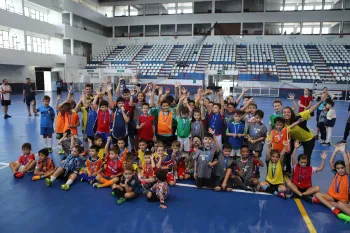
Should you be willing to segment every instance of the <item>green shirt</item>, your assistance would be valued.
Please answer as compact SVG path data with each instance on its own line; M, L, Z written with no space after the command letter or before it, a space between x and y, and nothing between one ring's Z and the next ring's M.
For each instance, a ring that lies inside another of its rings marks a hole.
M275 113L271 114L269 120L271 121L269 122L272 127L272 129L275 129L275 125L274 120L278 117L282 117L283 119L283 116L282 112L280 113Z

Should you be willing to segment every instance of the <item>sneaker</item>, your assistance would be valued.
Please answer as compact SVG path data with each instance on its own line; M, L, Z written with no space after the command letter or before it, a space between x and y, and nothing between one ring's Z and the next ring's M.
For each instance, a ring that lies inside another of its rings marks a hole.
M48 152L51 153L53 152L52 148L48 148Z
M11 118L13 116L7 115L7 118Z
M62 186L61 184L61 189L65 190L65 191L69 190L70 186L67 184L63 184Z
M52 185L52 181L48 178L46 178L45 181L47 187L50 187Z
M346 221L347 222L345 223L350 222L350 216L347 215L343 213L339 213L337 216L338 218Z
M9 117L6 115L4 115L4 119L7 119Z
M33 181L40 180L40 176L33 176L32 179Z
M337 216L339 215L341 211L339 210L341 209L335 208L335 209L331 211Z
M346 140L342 140L338 142L336 143L338 144L346 143Z
M126 199L123 197L122 197L117 200L117 204L120 205L124 203L125 201L126 203Z
M312 202L315 204L317 204L321 203L317 197L313 197L315 198L312 198Z
M37 113L33 114L36 116L39 116L39 114Z
M62 149L61 148L58 152L58 154L65 154L65 151Z
M98 188L102 187L102 185L98 183L94 183L93 186L94 187L98 189Z
M329 146L332 145L328 142L329 143L325 142L323 143L321 143L321 145L325 146Z
M17 178L23 178L24 174L23 172L17 172L13 175Z
M80 182L84 182L84 178L82 178L81 177Z

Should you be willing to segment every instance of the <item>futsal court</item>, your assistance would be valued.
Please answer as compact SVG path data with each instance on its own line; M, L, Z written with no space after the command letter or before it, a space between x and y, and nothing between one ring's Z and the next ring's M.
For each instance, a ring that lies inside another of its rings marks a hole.
M21 145L26 142L32 143L33 153L41 149L42 139L39 133L40 117L28 117L21 95L14 95L9 113L13 118L6 120L0 120L0 163L0 217L0 233L18 233L22 232L31 233L43 232L54 233L68 232L101 233L119 233L167 232L180 233L184 232L193 233L210 233L227 232L231 233L256 232L294 232L328 232L341 233L350 232L350 224L346 224L337 218L330 210L319 204L311 204L292 199L285 200L265 193L253 193L237 190L231 193L196 189L193 181L178 182L177 187L171 187L166 209L160 209L158 204L147 202L144 196L120 205L116 205L116 198L111 195L111 189L95 189L87 183L82 183L77 179L69 191L62 191L60 181L54 183L53 187L47 189L44 180L33 182L30 175L26 175L23 179L15 179L7 164L12 161L16 161L21 154ZM320 154L324 149L329 153L324 170L313 176L313 185L320 185L323 192L327 191L333 175L330 170L328 161L335 146L325 147L317 143L310 162L314 166L319 166L321 161ZM338 101L335 105L337 118L332 141L333 146L342 139L345 123L348 116L347 110L349 102ZM273 98L255 98L259 108L265 112L264 124L268 124L268 115L273 112L272 104ZM60 164L61 158L56 147L50 156L54 159L56 166ZM315 118L308 122L309 128L315 130ZM282 98L283 106L291 106L291 101ZM267 169L262 167L260 180L264 179ZM40 106L43 93L39 93L36 98ZM51 105L55 101L56 95L49 93L51 97ZM75 99L79 98L77 93Z

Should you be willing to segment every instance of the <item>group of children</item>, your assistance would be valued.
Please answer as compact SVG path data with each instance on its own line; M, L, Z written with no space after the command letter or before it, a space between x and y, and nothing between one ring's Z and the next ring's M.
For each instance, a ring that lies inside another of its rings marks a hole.
M22 148L23 154L18 161L9 164L16 178L22 177L26 172L34 171L33 180L45 179L46 186L51 186L56 179L65 179L66 183L60 187L67 191L77 177L97 188L112 187L112 194L118 198L117 203L121 204L144 193L149 201L159 201L162 208L166 208L165 201L169 193L169 186L174 186L177 180L193 178L198 189L203 187L217 191L231 191L234 187L254 192L260 190L286 198L287 186L292 192L294 197L313 203L320 202L329 207L339 218L350 220L349 191L349 155L345 153L345 144L338 144L330 160L332 169L336 174L327 194L321 194L318 186L312 186L312 173L323 170L327 154L321 153L322 162L319 168L310 166L309 156L302 154L297 157L296 152L300 144L298 140L294 142L292 154L292 171L291 180L284 178L285 154L291 150L290 139L290 131L304 121L302 117L287 126L282 113L282 102L276 99L273 104L276 112L270 116L269 131L263 122L264 112L258 109L254 99L245 95L246 88L235 102L232 95L224 100L223 91L219 89L216 101L213 91L199 88L192 101L190 97L190 93L178 83L175 84L175 98L169 95L171 89L166 89L163 95L163 89L149 82L144 90L120 90L121 81L116 89L117 101L113 102L112 87L108 77L105 88L101 86L94 97L88 93L83 93L78 104L68 94L68 99L61 104L57 101L55 114L49 105L50 100L48 96L44 96L44 105L36 109L41 115L41 133L44 137L45 149L38 151L39 159L37 165L29 143L25 143ZM52 148L51 143L47 145L47 138L51 141L55 116L56 114L56 133L61 146L60 153L65 154L61 166L56 167L48 155ZM80 124L78 111L82 112L82 127L84 138L83 142L79 141L77 128ZM267 169L266 179L259 182L260 170L266 163ZM333 162L338 151L343 153L344 161ZM265 141L267 145L265 163L261 159ZM237 106L243 97L243 105ZM85 138L88 143L84 151ZM294 96L290 96L295 106ZM149 104L145 99L149 96Z

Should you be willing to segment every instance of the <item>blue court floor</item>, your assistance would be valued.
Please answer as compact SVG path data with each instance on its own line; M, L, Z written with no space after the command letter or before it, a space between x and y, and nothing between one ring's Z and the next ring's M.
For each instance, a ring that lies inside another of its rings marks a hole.
M27 176L19 180L14 178L7 164L12 161L16 161L21 154L21 145L26 142L31 142L34 154L41 148L43 143L39 133L40 117L28 117L25 105L21 95L14 95L8 112L13 117L5 121L1 111L0 119L0 233L35 233L39 232L58 233L64 232L107 233L115 232L120 233L166 232L173 233L216 233L227 232L231 233L258 232L274 232L278 233L287 232L332 232L341 233L350 232L350 225L336 218L329 210L322 206L303 202L299 207L293 199L285 200L270 195L245 193L246 192L219 193L209 190L199 190L194 187L192 182L186 181L171 189L171 193L168 200L168 209L163 210L158 207L158 203L148 203L143 196L119 206L115 203L116 199L110 195L111 189L96 190L86 183L77 182L72 185L70 190L66 192L60 189L61 181L56 181L52 188L47 188L43 180L34 182ZM336 102L337 120L333 135L333 144L341 140L347 117L348 102ZM323 192L327 191L332 178L332 174L327 160L324 171L317 174L313 177L313 185L320 185ZM273 111L271 98L256 98L258 108L265 112L264 122L268 123L268 117ZM310 163L314 166L320 166L320 151L327 150L329 159L334 147L324 147L317 143ZM57 166L61 162L56 147L52 156ZM308 123L309 127L314 130L316 125L314 117ZM40 105L43 93L39 93L36 99ZM284 106L292 105L289 100L283 99ZM264 167L261 171L261 180L266 176ZM51 103L55 103L55 93L46 93L54 98Z

